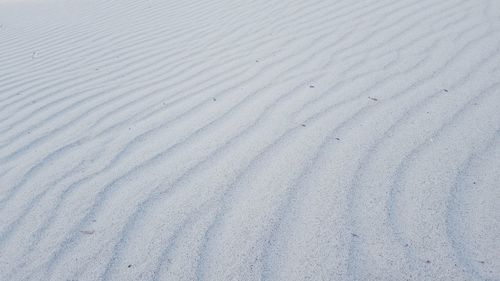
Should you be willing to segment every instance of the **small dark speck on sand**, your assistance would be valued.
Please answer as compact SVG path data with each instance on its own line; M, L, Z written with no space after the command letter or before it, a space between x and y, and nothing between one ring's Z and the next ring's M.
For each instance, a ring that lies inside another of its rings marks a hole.
M314 85L310 85L309 88L315 88L315 86Z
M353 233L350 234L354 237L359 237L357 234Z
M337 138L334 139L339 140L341 139L337 137Z
M485 261L479 261L479 263L484 264L485 264Z
M444 92L450 92L446 89L443 89Z
M215 102L216 100L216 98L211 99Z
M369 99L374 101L378 101L378 99L373 97L368 97Z
M130 264L129 263L128 268L131 268L133 266Z
M302 127L306 127L306 125L305 124L301 124Z
M429 264L432 262L430 260L426 260L426 263Z

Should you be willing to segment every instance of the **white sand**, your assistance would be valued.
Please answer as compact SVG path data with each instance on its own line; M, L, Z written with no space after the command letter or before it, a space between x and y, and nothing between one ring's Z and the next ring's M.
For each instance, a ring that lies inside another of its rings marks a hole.
M0 0L0 280L462 280L500 280L500 0L251 0L178 1L160 0Z

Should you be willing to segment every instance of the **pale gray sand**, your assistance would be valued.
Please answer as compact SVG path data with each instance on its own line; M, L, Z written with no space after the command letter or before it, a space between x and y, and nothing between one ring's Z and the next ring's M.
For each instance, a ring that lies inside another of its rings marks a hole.
M500 0L332 0L180 1L0 0L0 280L417 280L500 280Z

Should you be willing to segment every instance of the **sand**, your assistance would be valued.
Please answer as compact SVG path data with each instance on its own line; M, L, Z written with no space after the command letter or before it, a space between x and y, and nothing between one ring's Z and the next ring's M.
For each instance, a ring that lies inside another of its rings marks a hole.
M500 0L313 0L196 1L146 0L1 0L0 5L0 280L215 280L500 280Z

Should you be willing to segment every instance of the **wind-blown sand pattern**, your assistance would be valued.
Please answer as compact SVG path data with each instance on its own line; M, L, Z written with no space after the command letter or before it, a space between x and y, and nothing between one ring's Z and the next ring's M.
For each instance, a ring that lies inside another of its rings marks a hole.
M500 0L338 0L168 1L6 0L0 2L0 280L500 280Z

